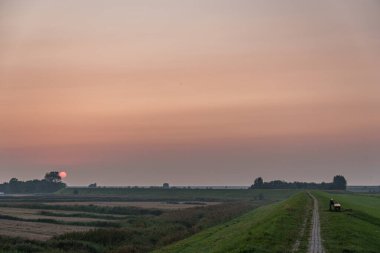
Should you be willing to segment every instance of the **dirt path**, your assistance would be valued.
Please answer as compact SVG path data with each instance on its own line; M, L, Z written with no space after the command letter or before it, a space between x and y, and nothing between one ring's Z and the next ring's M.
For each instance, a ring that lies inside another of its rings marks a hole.
M313 200L314 204L312 222L312 227L309 245L309 248L308 253L325 253L324 249L323 248L320 233L320 223L318 207L318 202L316 198L311 194L309 193L310 196Z

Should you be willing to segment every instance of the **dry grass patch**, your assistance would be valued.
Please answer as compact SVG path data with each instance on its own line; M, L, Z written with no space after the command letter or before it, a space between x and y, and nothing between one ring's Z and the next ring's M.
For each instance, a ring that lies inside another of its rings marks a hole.
M59 235L70 232L81 231L88 231L95 228L91 227L87 227L67 225L61 225L45 223L35 222L30 222L7 220L0 220L0 235L15 237L19 237L36 240L45 240L49 239L54 236Z
M40 212L44 211L45 210L37 209L18 208L0 207L0 214L14 217L24 219L36 219L34 220L41 219L51 219L59 221L68 222L91 222L102 221L106 222L108 220L104 219L99 219L83 217L62 217L41 215ZM70 214L68 211L64 211L59 213L65 213L63 212ZM74 213L76 212L71 212Z

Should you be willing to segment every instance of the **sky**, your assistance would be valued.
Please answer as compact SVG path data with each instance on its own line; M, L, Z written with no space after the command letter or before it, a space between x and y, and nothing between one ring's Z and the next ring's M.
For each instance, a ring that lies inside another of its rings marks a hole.
M264 0L128 0L124 1L76 0L1 0L0 5L0 183L16 177L22 180L42 177L48 171L68 171L65 182L71 185L87 185L96 181L99 185L160 185L165 182L175 185L251 185L257 176L270 180L330 182L335 174L343 174L350 185L380 185L380 2L368 0L286 0L282 1Z

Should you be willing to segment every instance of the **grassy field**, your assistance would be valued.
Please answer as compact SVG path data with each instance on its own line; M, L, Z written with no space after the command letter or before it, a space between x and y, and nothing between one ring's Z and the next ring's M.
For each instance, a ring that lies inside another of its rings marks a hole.
M291 252L296 241L300 239L300 246L297 252L306 252L308 235L308 231L304 230L304 234L300 234L306 217L310 215L311 200L307 194L304 192L298 194L283 202L261 207L235 219L215 227L213 227L191 237L155 252L160 253L170 253L179 252L183 253L204 252L240 252L280 252L282 253Z
M49 253L53 252L78 253L106 253L149 252L183 239L209 228L229 221L255 208L283 200L297 192L293 190L251 190L171 189L167 190L159 189L131 189L123 188L122 192L117 193L113 192L104 193L105 188L100 188L100 193L72 194L64 193L50 195L4 196L0 198L0 221L3 225L0 229L0 234L10 237L0 236L0 252L15 252L19 253L34 252ZM18 239L14 237L23 237Z
M244 199L249 200L265 197L276 200L281 200L285 195L289 197L298 190L264 190L256 189L258 190L236 189L199 189L177 188L164 189L162 188L100 188L102 187L94 188L89 188L85 187L81 188L72 188L68 187L57 192L57 195L67 195L72 196L75 192L77 195L96 196L109 195L109 197L122 197L126 200L131 201L135 200L142 201L144 200L149 201L153 201L157 200L162 201L215 201L240 200Z
M307 252L308 241L310 233L311 199L305 192L293 190L170 189L122 188L116 192L107 188L99 188L76 194L69 194L70 190L56 194L44 195L0 196L0 253L104 253L157 252L161 253L180 252L246 252L276 252ZM357 194L345 192L331 192L313 191L320 204L321 230L324 245L328 253L378 253L380 248L380 194ZM343 205L344 211L340 213L328 212L328 203L331 196Z
M328 253L376 253L380 252L380 199L376 196L372 196L361 194L335 193L318 192L312 193L318 198L320 205L321 231L325 247ZM335 200L341 203L344 209L343 212L328 212L328 206L329 200L331 197Z

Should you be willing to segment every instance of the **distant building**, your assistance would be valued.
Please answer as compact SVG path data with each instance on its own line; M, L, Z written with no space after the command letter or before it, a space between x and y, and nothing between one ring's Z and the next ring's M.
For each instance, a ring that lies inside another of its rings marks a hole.
M168 183L164 183L163 186L164 189L169 189L170 187Z
M97 188L97 183L93 183L88 186L90 188Z

